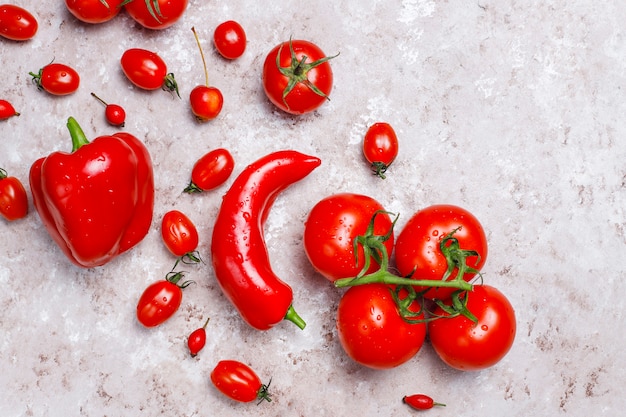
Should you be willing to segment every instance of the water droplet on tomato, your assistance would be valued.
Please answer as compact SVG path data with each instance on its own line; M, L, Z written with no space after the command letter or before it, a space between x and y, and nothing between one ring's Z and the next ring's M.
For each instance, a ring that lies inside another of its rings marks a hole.
M244 220L249 221L250 221L251 217L251 214L248 212L243 212L242 217L243 215Z
M488 330L488 326L486 325L482 325L481 328L481 330L486 331Z
M432 235L436 237L437 236L439 235L439 231L438 230L434 230L432 233Z

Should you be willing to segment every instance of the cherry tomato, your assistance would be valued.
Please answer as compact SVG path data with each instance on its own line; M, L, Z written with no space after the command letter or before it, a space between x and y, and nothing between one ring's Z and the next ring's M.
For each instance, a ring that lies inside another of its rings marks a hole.
M193 259L196 257L193 253L197 248L199 240L199 236L196 228L193 222L183 213L177 210L170 210L163 216L161 229L162 239L165 245L172 254L178 257L189 256Z
M343 348L350 358L363 365L375 369L387 369L399 366L413 357L422 347L426 333L426 326L425 322L411 323L402 318L392 294L393 289L385 284L374 283L350 287L344 294L339 303L337 313L337 329L340 342ZM416 313L420 311L420 305L414 300L409 310ZM423 314L418 314L415 319L424 319Z
M247 41L245 32L242 26L236 21L229 20L218 25L215 30L213 38L216 49L224 58L233 60L242 56L246 48L246 43Z
M4 120L14 116L18 116L21 114L20 113L16 111L12 104L9 101L5 100L0 100L0 120Z
M4 37L11 40L20 41L28 40L34 37L38 29L38 23L36 18L28 11L18 6L9 4L0 5L0 36Z
M339 193L325 198L318 202L311 210L305 223L304 234L304 246L306 254L313 267L328 280L333 282L341 278L354 277L365 267L365 255L361 245L357 245L358 264L354 250L354 239L358 236L365 234L375 212L384 210L381 204L372 198L364 195L349 193ZM392 229L392 221L387 213L378 213L374 222L374 234L384 236ZM384 244L390 257L393 249L394 236L393 231ZM372 262L367 272L374 272L379 266L376 262Z
M197 329L192 332L188 338L187 344L190 352L191 356L194 357L199 353L199 351L203 349L206 343L206 327L210 319L209 317L203 326L203 327Z
M213 384L224 395L236 401L243 402L249 402L257 400L260 402L264 400L271 401L270 395L268 391L270 384L264 385L254 370L247 365L238 361L230 360L221 360L213 370L210 377Z
M33 81L37 86L39 90L43 90L51 94L60 96L72 94L78 89L80 82L80 76L73 68L64 64L52 63L41 68L37 74L30 72L28 73L33 77Z
M205 76L205 85L198 85L190 92L190 101L192 112L198 121L203 122L213 119L218 116L221 111L223 104L223 97L221 91L215 87L210 86L205 58L198 36L194 28L192 26L192 30L196 40L202 59Z
M156 282L148 286L142 294L137 305L137 315L138 321L146 327L154 327L159 325L171 318L181 305L183 293L182 290L189 285L192 281L186 281L181 284L178 283L183 276L182 272L170 272L165 279Z
M107 120L110 124L114 126L123 127L125 123L126 114L124 109L120 105L114 104L108 104L94 93L93 92L90 94L103 104L105 105L105 116Z
M282 43L273 48L266 57L263 68L263 85L265 93L271 102L280 109L291 114L302 114L310 112L318 108L327 100L333 86L333 75L329 61L332 57L327 57L317 45L305 40L292 40Z
M214 189L223 184L230 176L234 168L234 160L231 154L227 149L222 148L218 148L208 152L199 159L194 165L192 171L190 184L183 190L188 193L197 193Z
M364 137L363 146L363 152L365 159L369 162L374 173L381 178L385 180L385 173L388 168L395 159L398 153L398 140L394 130L390 124L381 122L372 125L367 131Z
M467 251L475 251L480 257L473 255L467 256L465 260L468 266L479 271L483 266L487 258L488 252L487 240L482 226L476 217L466 210L460 207L452 205L433 205L418 211L411 217L398 235L395 248L396 265L400 276L411 276L418 279L442 280L449 264L440 248L441 240L448 234L454 231L453 237L458 240L460 248ZM425 293L426 298L446 300L456 290L449 288L432 288ZM464 274L463 279L468 282L477 274L470 272ZM458 273L458 268L455 267L447 280L454 279Z
M178 86L174 78L174 73L167 73L167 66L163 59L155 53L144 49L136 48L132 48L125 51L122 56L120 61L122 69L127 78L137 87L147 90L154 90L162 88L167 91L174 92L180 97L178 90ZM140 0L133 0L134 3Z
M15 177L9 177L4 169L0 168L0 213L6 220L11 221L23 218L28 214L28 201L26 192L24 187L20 180Z
M445 404L435 402L431 397L423 394L415 394L403 397L403 403L407 404L412 408L418 410L424 410L433 408L435 406L445 406Z
M149 29L164 29L171 26L181 18L187 8L188 0L133 0L125 4L126 10L130 17L142 26Z
M87 23L95 24L107 22L119 14L123 0L65 0L66 7L72 15L81 21Z
M503 358L511 348L515 338L516 330L516 321L514 309L509 301L502 292L491 286L485 285L475 285L473 291L467 293L467 308L477 319L476 323L463 315L451 317L440 307L435 308L434 314L444 317L433 321L428 324L428 330L432 346L441 359L448 365L456 369L467 371L481 370L493 366Z

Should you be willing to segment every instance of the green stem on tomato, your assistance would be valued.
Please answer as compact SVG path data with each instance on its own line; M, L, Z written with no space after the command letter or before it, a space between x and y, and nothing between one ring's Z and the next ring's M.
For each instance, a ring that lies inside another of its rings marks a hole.
M288 310L284 318L284 319L292 322L295 324L302 330L306 327L306 323L298 314L295 310L291 304Z
M81 147L89 143L89 141L86 136L82 129L78 123L73 117L68 117L67 127L71 136L73 146L72 149L72 153L76 151Z

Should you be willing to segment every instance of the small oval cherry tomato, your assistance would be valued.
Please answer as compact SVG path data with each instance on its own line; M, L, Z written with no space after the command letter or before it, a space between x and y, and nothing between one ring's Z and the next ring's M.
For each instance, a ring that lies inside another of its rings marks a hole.
M230 176L234 168L234 160L230 152L223 148L219 148L210 151L201 157L194 165L192 171L190 184L183 190L188 193L197 193L214 189L224 183Z
M403 403L407 404L412 408L418 410L424 410L433 408L435 406L445 406L445 404L435 402L431 397L423 394L416 394L403 397Z
M187 8L188 0L134 0L125 4L126 10L130 17L142 26L149 29L164 29L171 26L181 18Z
M34 37L38 29L38 23L36 18L28 11L18 6L9 4L0 5L0 36L4 37L11 40L22 41L28 40Z
M270 384L264 385L256 373L247 365L235 360L221 360L213 370L210 377L213 384L219 391L228 397L236 401L243 402L249 402L257 400L260 402L264 400L271 401L270 395L268 391Z
M9 177L4 169L0 168L0 213L6 220L11 221L23 218L28 214L28 198L24 187L20 180L15 177Z
M5 100L0 100L0 120L4 120L14 116L18 116L21 114L20 113L16 111L12 104L9 101Z
M94 24L103 23L109 21L119 14L123 0L65 0L66 7L71 14L82 22Z
M183 213L177 210L171 210L164 214L162 221L161 231L163 242L171 253L178 257L188 256L192 259L197 258L193 253L198 246L199 238L197 230L193 222Z
M431 344L438 355L446 364L458 370L467 371L481 370L493 366L507 354L514 342L516 331L516 321L514 309L504 294L492 286L484 285L475 285L473 291L467 293L467 301L466 308L476 317L477 323L463 315L449 316L440 306L435 309L434 314L443 317L432 321L428 325L428 331Z
M33 76L33 81L37 86L39 90L43 90L51 94L60 96L74 93L79 88L80 80L79 74L71 67L64 64L52 63L41 68L37 74L30 72L29 75Z
M162 88L167 91L174 92L179 96L178 87L173 74L168 72L166 63L158 54L141 48L132 48L125 51L122 56L120 61L122 69L127 78L137 87L147 90L154 90ZM134 0L133 3L141 1Z
M206 327L210 319L211 318L207 318L207 319L203 326L193 331L188 338L187 344L190 352L191 356L194 357L199 353L199 351L203 349L206 343Z
M365 158L371 165L374 174L383 179L386 178L385 173L388 168L395 159L398 153L398 140L395 132L391 125L383 122L379 122L372 125L367 131L364 137L363 146L363 153Z
M110 124L114 126L123 127L125 123L126 114L124 109L120 105L114 104L108 104L94 93L93 92L90 94L103 104L105 105L105 116L107 120Z
M233 60L242 56L246 48L247 41L245 32L242 26L236 21L229 20L218 25L215 30L213 38L216 49L224 58Z
M154 327L159 325L171 318L181 305L183 293L182 289L186 288L192 281L186 281L181 284L178 284L184 273L179 272L170 272L165 279L156 282L148 286L142 294L137 305L137 317L139 322L146 327Z

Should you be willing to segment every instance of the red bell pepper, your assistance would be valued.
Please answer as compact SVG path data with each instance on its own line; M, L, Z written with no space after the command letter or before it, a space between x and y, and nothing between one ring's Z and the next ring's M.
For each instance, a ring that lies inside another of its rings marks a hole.
M53 239L72 262L79 266L88 268L102 265L139 243L146 235L152 222L154 199L154 179L151 159L147 149L138 139L127 133L117 133L111 136L101 136L89 142L75 119L70 117L67 124L73 143L72 152L53 152L49 156L36 160L30 171L30 184L34 205L44 225Z

